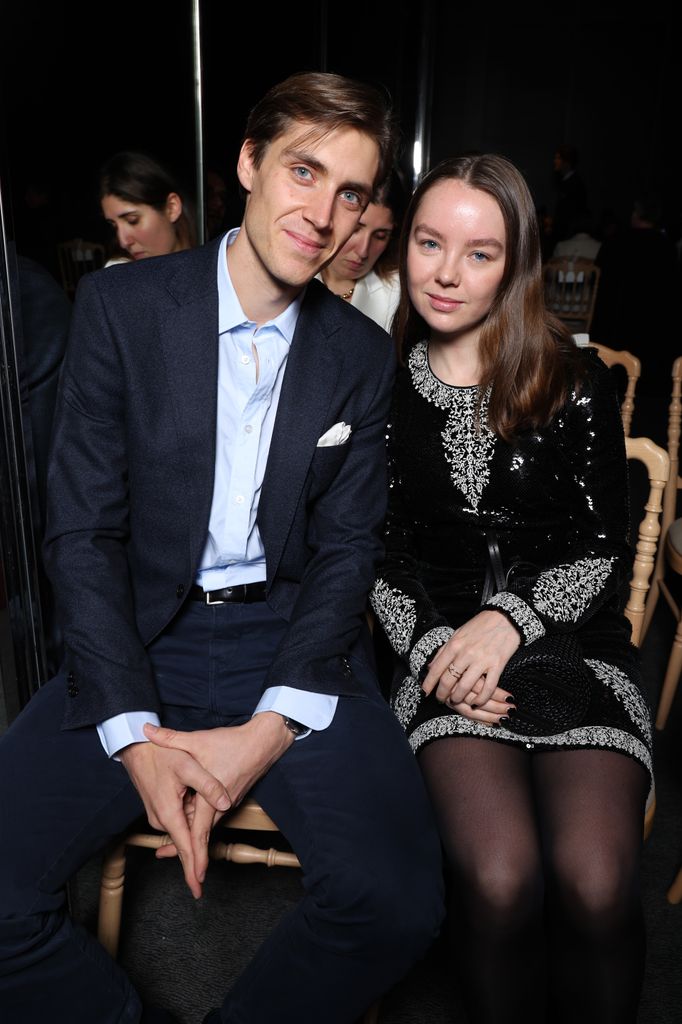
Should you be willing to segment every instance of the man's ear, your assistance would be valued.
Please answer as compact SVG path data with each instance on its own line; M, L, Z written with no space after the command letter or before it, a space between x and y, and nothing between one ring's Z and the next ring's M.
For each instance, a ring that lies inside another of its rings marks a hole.
M254 173L256 169L253 155L254 145L253 140L246 139L242 145L238 159L237 172L238 178L241 185L244 190L250 193L252 190Z
M171 223L175 223L180 217L183 211L183 205L181 197L176 192L171 192L167 197L165 211L168 218Z

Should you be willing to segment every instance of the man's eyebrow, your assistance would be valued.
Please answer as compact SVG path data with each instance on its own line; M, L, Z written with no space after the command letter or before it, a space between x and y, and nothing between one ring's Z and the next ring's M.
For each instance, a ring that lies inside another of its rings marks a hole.
M303 150L299 150L294 148L283 150L282 155L287 161L303 164L322 174L328 174L329 170L325 164L313 155ZM372 195L372 186L366 182L357 182L349 181L341 185L339 191L346 191L348 190L357 192L361 197L366 198Z

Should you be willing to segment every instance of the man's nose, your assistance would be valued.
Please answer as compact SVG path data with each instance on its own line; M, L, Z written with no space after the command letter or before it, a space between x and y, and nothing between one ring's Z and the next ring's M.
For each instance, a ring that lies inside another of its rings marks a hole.
M310 197L305 210L305 216L308 221L313 224L318 231L325 231L330 229L332 223L335 198L335 194L328 193L324 190L321 190Z

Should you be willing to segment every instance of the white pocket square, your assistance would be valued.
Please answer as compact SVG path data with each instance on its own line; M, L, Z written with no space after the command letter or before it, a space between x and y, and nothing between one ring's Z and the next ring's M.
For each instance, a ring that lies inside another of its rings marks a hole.
M321 436L317 443L317 447L337 446L347 442L351 434L351 426L342 421L335 424Z

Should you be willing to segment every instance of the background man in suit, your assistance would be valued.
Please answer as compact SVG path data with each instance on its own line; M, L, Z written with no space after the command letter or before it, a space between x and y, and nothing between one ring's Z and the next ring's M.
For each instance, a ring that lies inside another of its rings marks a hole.
M173 838L165 855L179 854L188 887L199 898L207 860L207 835L214 820L250 789L282 829L302 860L306 893L299 908L279 925L210 1021L347 1024L409 967L435 934L441 915L438 844L414 759L375 682L364 620L366 594L374 576L386 495L383 438L392 374L391 345L384 332L311 279L348 238L391 160L390 115L376 91L331 74L296 75L275 88L251 112L237 170L248 199L242 228L200 249L95 273L81 286L65 366L55 430L46 556L63 622L66 655L62 673L40 691L0 744L1 809L0 998L5 1024L63 1021L86 1024L170 1018L146 1014L125 975L64 914L63 884L81 862L143 811Z

